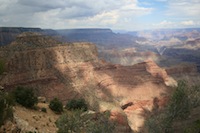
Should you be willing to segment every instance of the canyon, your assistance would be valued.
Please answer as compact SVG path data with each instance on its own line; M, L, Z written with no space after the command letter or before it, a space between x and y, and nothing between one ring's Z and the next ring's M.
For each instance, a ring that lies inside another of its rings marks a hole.
M90 106L89 108L94 111L102 111L111 110L111 116L120 123L120 127L119 132L141 131L144 125L145 117L141 115L145 109L152 111L154 104L154 99L158 100L159 109L166 105L171 94L176 86L179 79L183 79L198 84L200 77L198 71L198 66L192 63L191 64L187 63L182 65L177 63L171 63L176 66L172 66L163 65L168 58L163 59L160 54L148 50L153 48L155 51L155 48L151 46L147 47L147 50L140 51L144 46L139 46L135 39L133 43L122 46L127 49L122 48L114 51L112 46L116 43L101 45L99 42L96 47L96 45L90 42L85 42L81 39L77 41L76 39L67 42L68 38L64 42L62 37L57 37L57 33L51 32L52 37L48 36L44 31L37 29L33 29L40 33L29 32L13 34L12 42L1 47L0 48L0 59L5 60L6 70L1 76L0 85L4 87L6 91L10 91L19 86L33 87L38 96L46 97L48 101L56 97L58 97L64 104L71 99L78 98L84 98ZM95 33L103 35L105 30L96 30ZM117 35L112 33L110 30L106 30L107 34ZM1 39L1 43L10 42L4 39ZM85 34L79 30L75 33ZM60 31L65 33L70 31ZM101 41L101 39L92 41ZM172 54L168 54L164 52L167 56ZM108 39L109 43L112 39ZM164 67L160 67L161 63ZM73 35L74 39L77 36ZM146 41L141 38L141 41Z
M96 28L86 29L68 29L58 30L35 28L11 27L0 27L0 45L5 46L15 40L18 35L24 32L37 32L52 37L56 40L63 43L86 42L93 43L97 46L99 58L111 63L124 65L126 66L133 65L137 63L143 62L148 59L150 59L157 63L159 66L166 67L172 66L183 62L196 64L200 71L199 52L199 37L200 31L198 28L178 29L168 29L152 30L129 32L124 32L122 33L118 32L114 32L110 29L100 29Z

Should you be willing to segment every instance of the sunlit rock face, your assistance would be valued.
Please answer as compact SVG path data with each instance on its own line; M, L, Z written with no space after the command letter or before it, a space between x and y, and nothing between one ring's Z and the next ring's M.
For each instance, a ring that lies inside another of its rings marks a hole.
M72 82L73 76L73 72L68 68L74 64L84 62L97 60L96 55L97 54L95 45L87 43L71 44L61 44L53 39L47 36L42 35L37 33L24 33L19 35L16 40L6 47L1 48L0 53L1 59L4 59L6 62L7 72L1 81L1 85L5 86L8 88L12 88L19 85L26 85L31 86L38 89L39 95L43 95L47 96L47 98L51 99L54 97L60 97L64 101L73 97L77 95L73 88Z
M0 57L5 60L7 71L1 78L0 84L9 90L14 88L17 86L29 86L35 88L38 95L41 96L45 96L48 100L57 97L65 102L72 98L83 97L86 99L89 104L91 109L100 111L111 110L113 114L117 118L116 114L122 114L127 118L125 124L126 130L128 129L126 123L128 123L132 130L139 130L142 125L143 127L143 118L137 122L139 115L137 111L135 113L135 106L137 105L139 109L146 108L151 109L153 105L153 100L155 97L162 100L164 98L168 97L171 90L169 86L176 85L176 82L167 74L165 70L156 65L153 61L148 60L148 61L131 66L127 66L115 65L99 60L97 50L95 44L85 43L73 43L63 44L56 41L49 37L34 33L24 33L9 45L0 49ZM120 107L131 102L134 103L124 110Z

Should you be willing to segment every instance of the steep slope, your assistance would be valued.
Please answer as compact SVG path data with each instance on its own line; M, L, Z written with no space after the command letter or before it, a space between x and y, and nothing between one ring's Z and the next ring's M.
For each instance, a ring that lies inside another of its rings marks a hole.
M4 132L9 133L22 133L33 132L52 133L56 133L58 129L56 127L55 123L58 118L61 115L57 114L56 114L49 108L47 103L40 103L37 105L38 109L38 110L29 109L19 105L16 105L14 108L14 122L7 121L1 128L0 126L0 132L2 133ZM42 113L41 108L46 108L47 112L43 112Z
M25 37L23 34L18 37L15 42L11 43L9 46L1 48L0 53L1 59L6 59L7 72L1 82L1 85L5 86L5 88L11 89L16 86L21 85L28 85L38 89L39 95L43 95L51 99L54 97L60 97L64 101L71 98L75 97L78 93L75 93L71 82L73 75L71 71L69 70L68 66L77 62L85 62L91 60L97 60L96 55L96 48L94 45L86 43L82 44L57 44L57 42L51 38L38 34L26 33ZM65 69L63 73L59 70L62 68Z

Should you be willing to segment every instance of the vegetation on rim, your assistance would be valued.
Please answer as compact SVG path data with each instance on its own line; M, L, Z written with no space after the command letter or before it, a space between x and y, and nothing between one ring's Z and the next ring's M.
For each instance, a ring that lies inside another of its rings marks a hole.
M80 110L87 111L88 109L88 107L85 100L83 99L73 99L68 102L67 103L65 107L66 109L71 110Z
M54 99L50 101L49 108L53 111L57 113L59 113L63 112L63 105L61 101L57 98L54 98Z
M4 124L4 123L7 119L11 119L12 121L13 117L13 111L12 106L14 105L14 101L12 95L8 93L3 91L4 90L0 90L0 126ZM1 59L0 62L0 75L4 72L5 68L5 65L3 61Z
M192 110L200 105L199 100L200 102L200 87L196 86L188 87L185 81L179 81L178 85L172 95L170 99L170 101L167 107L163 110L156 112L158 113L152 112L152 115L146 120L145 125L147 128L149 133L158 133L162 132L167 133L171 133L174 131L173 127L174 123L178 121L182 121L188 119L189 115ZM192 125L187 125L190 127L183 127L183 131L187 133L199 133L200 131L200 126L198 125L198 121L196 122L190 124ZM189 132L190 130L194 131L196 132Z
M5 65L4 61L0 59L0 75L4 73L3 72L5 71Z
M9 93L1 92L0 90L0 126L8 119L12 120L13 118L13 109L12 109L14 102L12 95L8 94Z
M56 122L56 126L59 128L58 133L82 133L80 132L87 133L113 133L115 128L115 123L110 120L110 112L106 112L94 114L83 113L83 110L75 110L73 111L69 111L62 114Z
M14 90L14 93L13 91L16 102L20 104L25 107L30 108L37 104L38 101L36 96L35 96L34 92L32 88L18 87Z

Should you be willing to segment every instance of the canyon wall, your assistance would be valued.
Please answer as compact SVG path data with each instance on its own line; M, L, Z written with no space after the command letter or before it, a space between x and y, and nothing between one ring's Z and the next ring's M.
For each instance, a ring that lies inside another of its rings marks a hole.
M38 95L42 95L48 97L46 98L51 99L54 97L60 97L64 101L73 97L77 95L74 90L72 85L73 71L69 70L69 65L84 62L93 61L93 62L97 61L97 50L95 45L87 43L71 44L53 44L57 42L51 40L53 39L45 38L45 36L35 34L33 35L29 33L26 37L22 35L17 38L17 40L6 47L2 47L0 50L0 57L5 60L6 64L7 72L3 75L3 79L1 81L1 85L8 89L11 89L17 86L21 85L30 86L38 89ZM62 69L64 72L59 71Z

